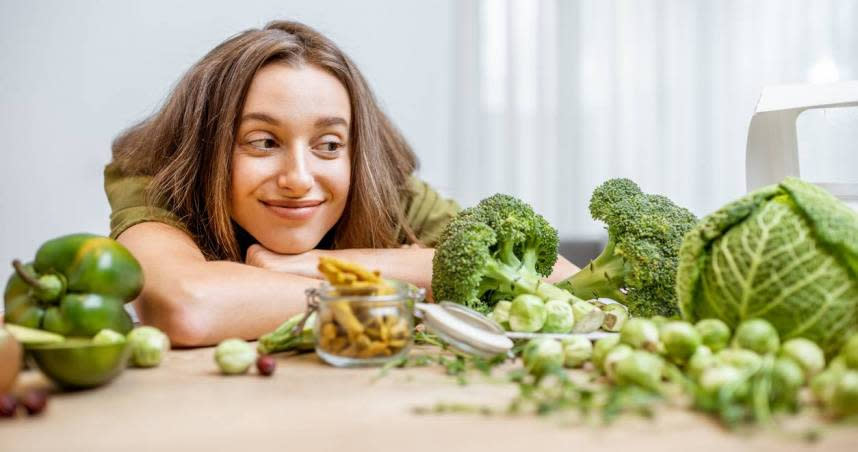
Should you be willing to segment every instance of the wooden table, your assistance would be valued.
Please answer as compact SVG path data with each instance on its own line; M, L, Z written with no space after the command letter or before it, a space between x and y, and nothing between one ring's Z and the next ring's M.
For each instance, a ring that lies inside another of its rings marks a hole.
M858 451L858 428L849 425L826 428L818 442L810 444L782 433L735 434L726 431L704 416L679 409L661 409L653 421L629 414L611 425L563 425L551 419L528 417L488 417L467 414L419 415L412 413L416 406L430 406L440 401L504 404L516 391L511 385L487 382L476 374L467 386L460 386L439 367L396 369L378 380L379 369L337 369L321 364L315 355L277 356L278 371L269 379L255 374L227 377L217 374L212 348L170 352L160 367L152 369L129 369L108 385L97 389L53 395L43 416L29 418L22 415L13 420L0 419L0 451L133 451L140 450L189 451L236 450L247 452L270 450L293 451L327 450L336 451L533 451L586 450L667 451L671 450L708 451L745 450L757 452L795 450ZM20 376L17 389L51 385L36 371L27 371Z

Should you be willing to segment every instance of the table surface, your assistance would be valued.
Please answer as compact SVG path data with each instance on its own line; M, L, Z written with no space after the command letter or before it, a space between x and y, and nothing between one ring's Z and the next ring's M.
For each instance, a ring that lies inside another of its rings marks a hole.
M728 432L705 416L677 408L662 408L652 420L629 414L610 425L561 423L556 419L527 416L483 416L476 414L415 415L414 407L427 407L439 402L487 403L502 407L516 392L513 386L473 375L466 386L459 385L438 366L393 369L381 379L377 368L339 369L322 364L313 353L298 356L276 355L278 369L271 378L255 374L225 377L217 373L212 348L171 351L158 369L128 369L110 384L96 389L52 395L47 410L40 416L0 420L0 451L33 451L238 450L253 452L265 450L414 451L530 450L534 451L614 449L641 451L692 450L696 451L752 450L756 452L793 450L858 451L858 428L854 426L825 426L817 442L807 443L796 434L760 431L749 433ZM51 385L35 370L22 372L15 391ZM789 431L804 431L806 425L820 425L811 415L790 419Z

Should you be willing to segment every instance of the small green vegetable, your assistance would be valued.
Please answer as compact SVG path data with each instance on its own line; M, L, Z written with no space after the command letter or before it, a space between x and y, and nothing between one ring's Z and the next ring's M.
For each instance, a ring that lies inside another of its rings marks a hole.
M858 414L858 371L850 369L842 373L836 383L831 400L831 408L834 414L841 417L849 416Z
M586 301L575 301L572 305L572 310L574 314L575 322L572 331L575 333L588 333L598 330L602 325L606 314L600 309L594 305Z
M564 352L564 366L571 368L581 367L586 361L590 360L593 354L593 345L590 340L583 336L574 336L566 338L561 341Z
M719 319L712 318L698 321L694 326L701 335L702 344L710 348L712 352L717 352L727 347L729 343L731 334L729 326Z
M522 353L522 357L525 368L533 376L540 377L552 370L562 367L564 363L564 351L562 346L559 341L549 338L536 338L529 341L525 346Z
M806 379L810 380L815 375L822 371L825 367L825 358L822 349L815 343L807 339L801 338L795 338L787 341L781 346L780 355L793 360L802 368Z
M792 399L795 393L805 382L804 372L800 365L790 358L780 357L775 360L772 372L773 384L773 388L779 392L786 394Z
M712 367L718 363L717 359L709 348L704 345L700 345L695 351L688 361L686 367L687 374L693 379L697 380L707 368Z
M741 323L738 327L734 339L735 345L760 354L764 354L773 353L777 351L780 345L779 335L775 329L768 321L761 319L752 319Z
M616 365L616 381L620 384L634 384L656 392L661 392L661 379L664 368L664 361L657 355L641 350L635 350L630 354L619 360Z
M215 360L219 367L222 373L231 375L236 374L244 374L257 359L257 352L251 344L241 339L232 338L225 340L218 344L215 350Z
M296 332L295 328L301 321L305 317L304 313L296 314L285 321L273 331L262 336L259 340L257 346L259 354L266 355L278 352L283 352L292 351L303 352L313 350L315 346L315 341L314 326L316 318L315 312L308 316L301 330Z
M126 341L126 337L120 333L117 332L110 329L102 329L93 337L92 342L93 344L100 345L122 343Z
M606 337L597 340L593 347L592 360L597 369L604 370L603 366L606 355L616 346L620 343L620 339L619 335L614 335Z
M634 349L626 344L618 344L606 354L603 363L603 372L612 380L616 381L616 367L618 363L633 353Z
M131 361L134 366L141 367L151 367L158 366L161 362L165 353L170 349L171 344L168 336L157 328L150 326L142 326L136 328L129 333L128 338L132 350Z
M628 309L624 305L617 303L610 304L605 304L601 306L601 309L605 315L602 327L603 330L613 332L618 332L622 329L629 317Z
M706 393L713 394L717 393L726 386L731 385L736 385L740 384L745 380L745 376L743 372L736 368L728 365L717 365L704 370L699 380L700 386Z
M811 381L811 390L818 401L824 406L830 406L833 400L835 388L840 379L840 378L845 371L841 370L831 369L830 368L815 376Z
M849 338L844 346L841 350L840 355L842 356L846 366L852 369L858 370L858 334L854 334Z
M511 330L509 323L509 317L510 309L512 304L511 301L506 300L498 301L493 310L488 316L490 318L500 325L503 329L507 330Z
M620 333L621 342L629 345L634 348L646 350L652 352L656 352L660 349L659 336L659 331L655 324L650 320L642 318L633 318L627 322Z
M725 364L750 373L754 373L762 366L762 357L753 351L744 349L734 349L725 349L717 353L716 357L719 363Z
M547 314L543 300L535 295L523 294L515 298L511 305L509 313L509 321L512 331L523 332L535 332L540 330L546 322Z
M541 332L550 333L567 333L571 331L575 321L575 319L572 308L566 300L550 300L545 303L546 319Z
M674 362L678 364L684 364L694 353L701 344L701 337L697 329L689 323L682 321L670 321L660 331L660 337L665 350L669 358Z

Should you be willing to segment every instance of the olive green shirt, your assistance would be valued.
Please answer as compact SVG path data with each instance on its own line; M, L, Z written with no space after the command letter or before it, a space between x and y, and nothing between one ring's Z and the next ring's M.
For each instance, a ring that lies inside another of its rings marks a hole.
M146 204L145 191L151 177L124 174L115 164L108 164L104 171L104 186L111 209L110 220L110 237L114 239L131 226L145 222L154 221L168 224L187 232L187 228L176 214L161 207ZM418 239L426 246L434 246L443 228L461 209L456 202L442 197L426 183L412 175L408 179L402 200L407 222Z

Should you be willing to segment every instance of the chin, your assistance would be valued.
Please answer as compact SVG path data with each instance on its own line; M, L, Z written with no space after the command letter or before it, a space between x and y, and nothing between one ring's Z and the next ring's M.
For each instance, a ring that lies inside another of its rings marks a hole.
M276 253L290 255L301 254L314 249L321 241L321 237L317 238L303 237L292 235L289 240L283 240L279 238L260 238L259 243L266 248Z

